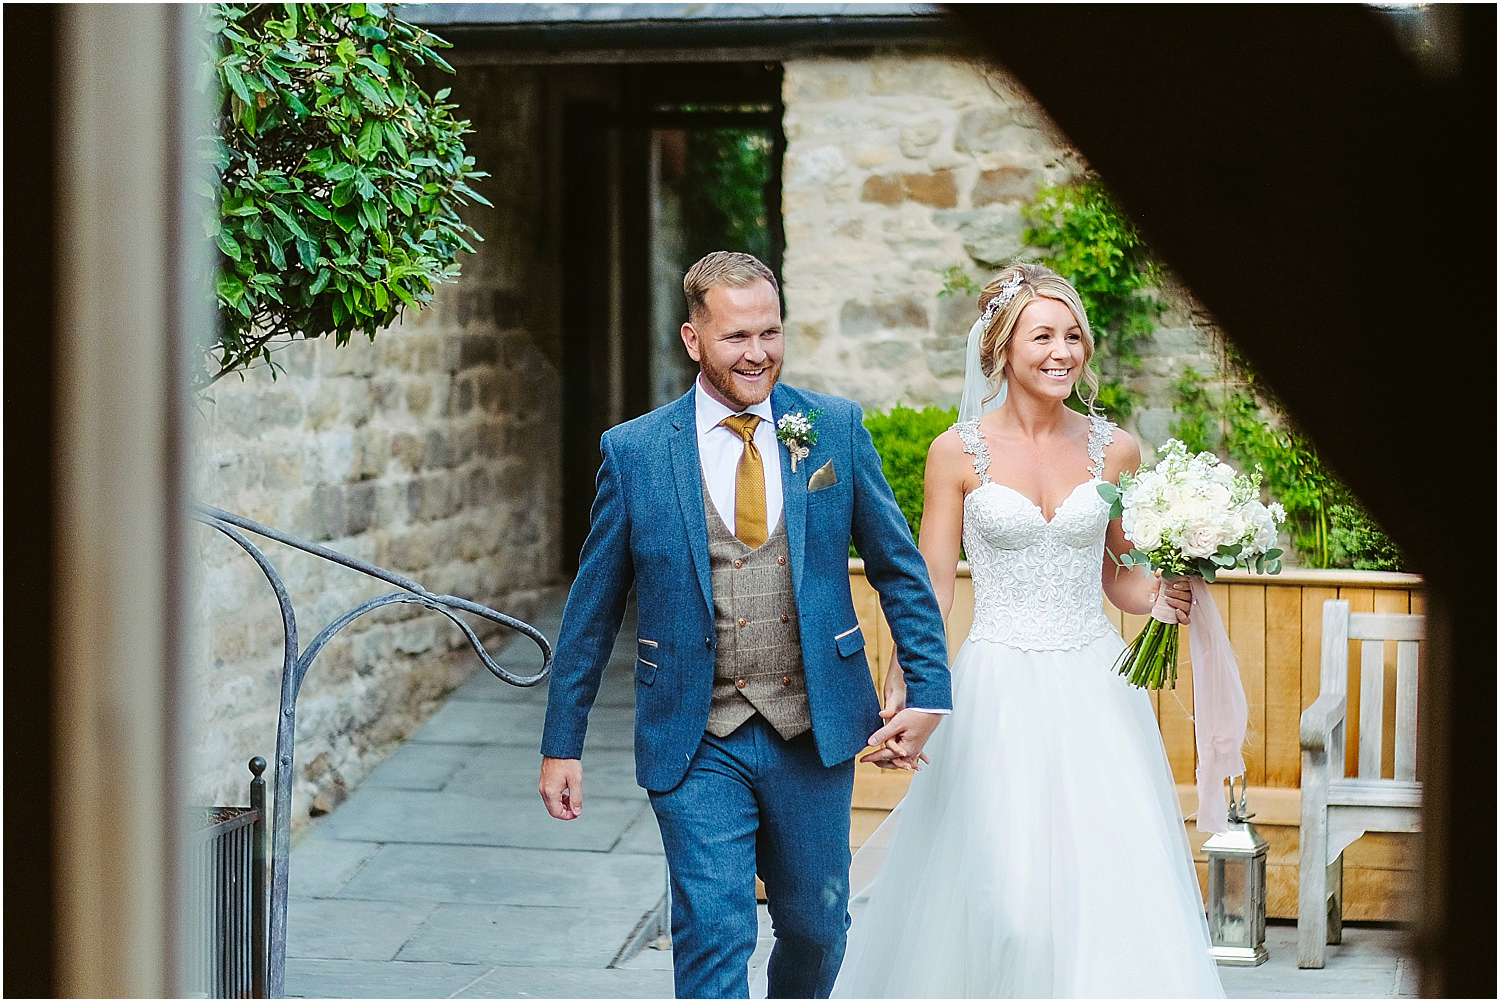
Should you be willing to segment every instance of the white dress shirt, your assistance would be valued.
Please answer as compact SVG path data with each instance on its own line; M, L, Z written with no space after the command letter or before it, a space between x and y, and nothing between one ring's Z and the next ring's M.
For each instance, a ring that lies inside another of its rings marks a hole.
M739 434L720 424L725 418L741 413L752 413L762 418L752 436L761 456L765 481L767 535L774 533L782 515L783 503L779 443L775 436L774 420L769 398L742 411L732 410L705 392L701 374L695 381L695 415L701 468L712 502L730 533L735 532L735 499L738 464L744 449L744 443ZM911 707L922 712L944 715L951 711Z
M742 411L732 410L705 392L701 374L695 382L695 411L700 463L710 498L730 533L735 533L735 500L738 465L745 445L739 434L720 424L725 418L741 413L755 414L761 418L753 434L753 440L760 453L765 481L766 525L768 535L774 534L781 517L783 507L781 463L769 398Z

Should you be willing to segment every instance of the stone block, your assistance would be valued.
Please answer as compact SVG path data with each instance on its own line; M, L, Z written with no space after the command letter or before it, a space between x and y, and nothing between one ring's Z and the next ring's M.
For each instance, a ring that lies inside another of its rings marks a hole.
M424 380L414 380L407 383L405 389L405 403L407 411L414 417L423 417L429 412L433 398L433 392L431 384Z
M425 468L431 470L449 468L454 464L447 434L442 429L434 429L427 432L425 439L424 457L425 461Z
M365 427L355 437L353 476L359 480L370 480L378 477L384 473L390 453L390 433L383 428Z
M343 487L333 484L323 483L314 487L298 522L304 527L302 533L314 541L326 541L341 535L345 521Z
M459 369L467 369L471 366L493 366L499 358L499 345L495 335L464 335L459 340Z
M265 448L262 454L262 485L268 489L278 491L296 488L302 485L305 472L302 445L295 441L281 441Z
M978 180L971 191L970 202L975 207L1001 202L1026 202L1034 197L1041 178L1038 172L1022 167L1007 166L981 172Z
M840 309L840 332L847 336L859 336L876 330L879 325L875 310L872 305L862 300L852 299L845 302Z
M822 343L827 333L827 325L822 321L806 321L787 323L786 339L793 346L792 351L807 353L815 352Z
M474 406L474 391L472 379L465 377L457 377L453 381L449 399L449 405L447 413L449 417L465 414Z
M952 170L940 169L927 173L903 174L901 178L902 189L907 198L918 203L941 209L953 208L957 203L957 191Z
M847 169L847 162L841 149L833 144L809 149L788 150L784 166L784 180L787 185L808 184L825 184L834 180Z
M873 58L868 61L870 78L869 91L871 95L902 98L919 97L932 97L950 100L975 92L982 84L972 70L957 60L938 58L918 58L894 56Z
M895 205L905 200L905 194L900 177L871 175L862 185L860 201L886 205Z
M414 472L422 468L425 461L425 445L423 440L416 435L405 431L392 434L389 443L390 455L405 471Z
M961 238L966 252L976 261L991 267L1003 266L1020 254L1023 246L1021 235L1023 224L1017 207L1007 204L994 204L979 208L935 213L933 219L938 226L954 231Z
M374 524L376 507L376 486L371 480L348 485L345 494L345 512L344 535L357 535L366 531Z
M919 349L914 342L903 340L883 340L864 345L861 354L861 360L865 366L876 369L889 370L910 362L917 356Z
M853 69L849 64L840 62L828 67L818 62L787 62L784 89L788 104L804 107L814 103L843 100L854 94L854 86L851 80Z
M371 381L367 380L347 381L342 388L341 397L341 418L345 426L357 428L367 424L374 412L376 404L376 396Z
M322 383L317 383L308 395L306 403L305 418L306 425L310 430L321 431L332 427L339 420L340 408L339 394L336 387Z
M309 451L314 460L308 466L307 479L310 484L328 484L341 483L352 478L351 474L355 468L354 449L354 433L349 430L334 430L317 435L310 444Z
M909 158L916 159L924 157L936 142L942 133L943 123L941 119L931 119L901 127L899 135L899 146L903 155Z
M845 220L834 227L832 231L833 235L855 240L863 239L865 231L864 219L860 218L852 218Z
M956 344L943 347L938 350L954 347L965 348L968 330L978 316L977 293L954 292L950 294L937 296L937 317L935 329L938 334L956 339Z
M996 151L1007 144L1005 133L1007 127L1016 124L1016 115L1012 108L998 104L989 104L965 110L960 116L954 137L954 150L969 153L984 153Z

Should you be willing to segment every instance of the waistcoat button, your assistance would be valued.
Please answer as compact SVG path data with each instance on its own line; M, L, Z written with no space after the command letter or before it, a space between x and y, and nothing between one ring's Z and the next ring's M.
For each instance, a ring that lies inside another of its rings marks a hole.
M741 678L736 680L736 687L739 689L743 689L746 687L747 683L746 679Z
M789 615L784 613L780 615L780 621L783 623L789 623Z
M784 556L778 556L777 561L778 565L782 565L784 566L787 562L787 558Z
M733 561L733 566L736 570L742 568L743 564L743 559L737 559Z
M747 620L743 617L738 619L738 626L742 628L747 626Z
M783 676L781 679L781 684L784 686L790 686L791 680L789 676Z

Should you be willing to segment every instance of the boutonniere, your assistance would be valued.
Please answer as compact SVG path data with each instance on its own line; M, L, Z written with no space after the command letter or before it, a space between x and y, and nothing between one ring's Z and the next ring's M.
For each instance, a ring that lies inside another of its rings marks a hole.
M818 434L814 424L823 411L815 410L807 414L800 411L788 412L780 417L776 426L776 436L789 450L791 471L796 472L798 461L807 458L811 446L816 444Z

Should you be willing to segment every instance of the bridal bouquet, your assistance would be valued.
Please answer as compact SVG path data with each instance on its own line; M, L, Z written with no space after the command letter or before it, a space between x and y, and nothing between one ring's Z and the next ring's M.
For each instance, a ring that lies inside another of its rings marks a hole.
M1277 527L1286 517L1281 504L1260 502L1260 474L1239 474L1209 451L1190 455L1182 442L1172 439L1161 448L1161 459L1154 468L1133 475L1121 474L1119 487L1105 482L1097 489L1111 507L1111 518L1119 517L1132 549L1117 559L1124 567L1145 566L1167 577L1189 577L1201 607L1208 594L1201 581L1213 582L1217 570L1251 566L1259 573L1279 573L1282 551L1276 548ZM1178 625L1153 618L1123 654L1115 667L1131 684L1150 689L1175 686L1178 649ZM1218 620L1210 599L1205 612Z

